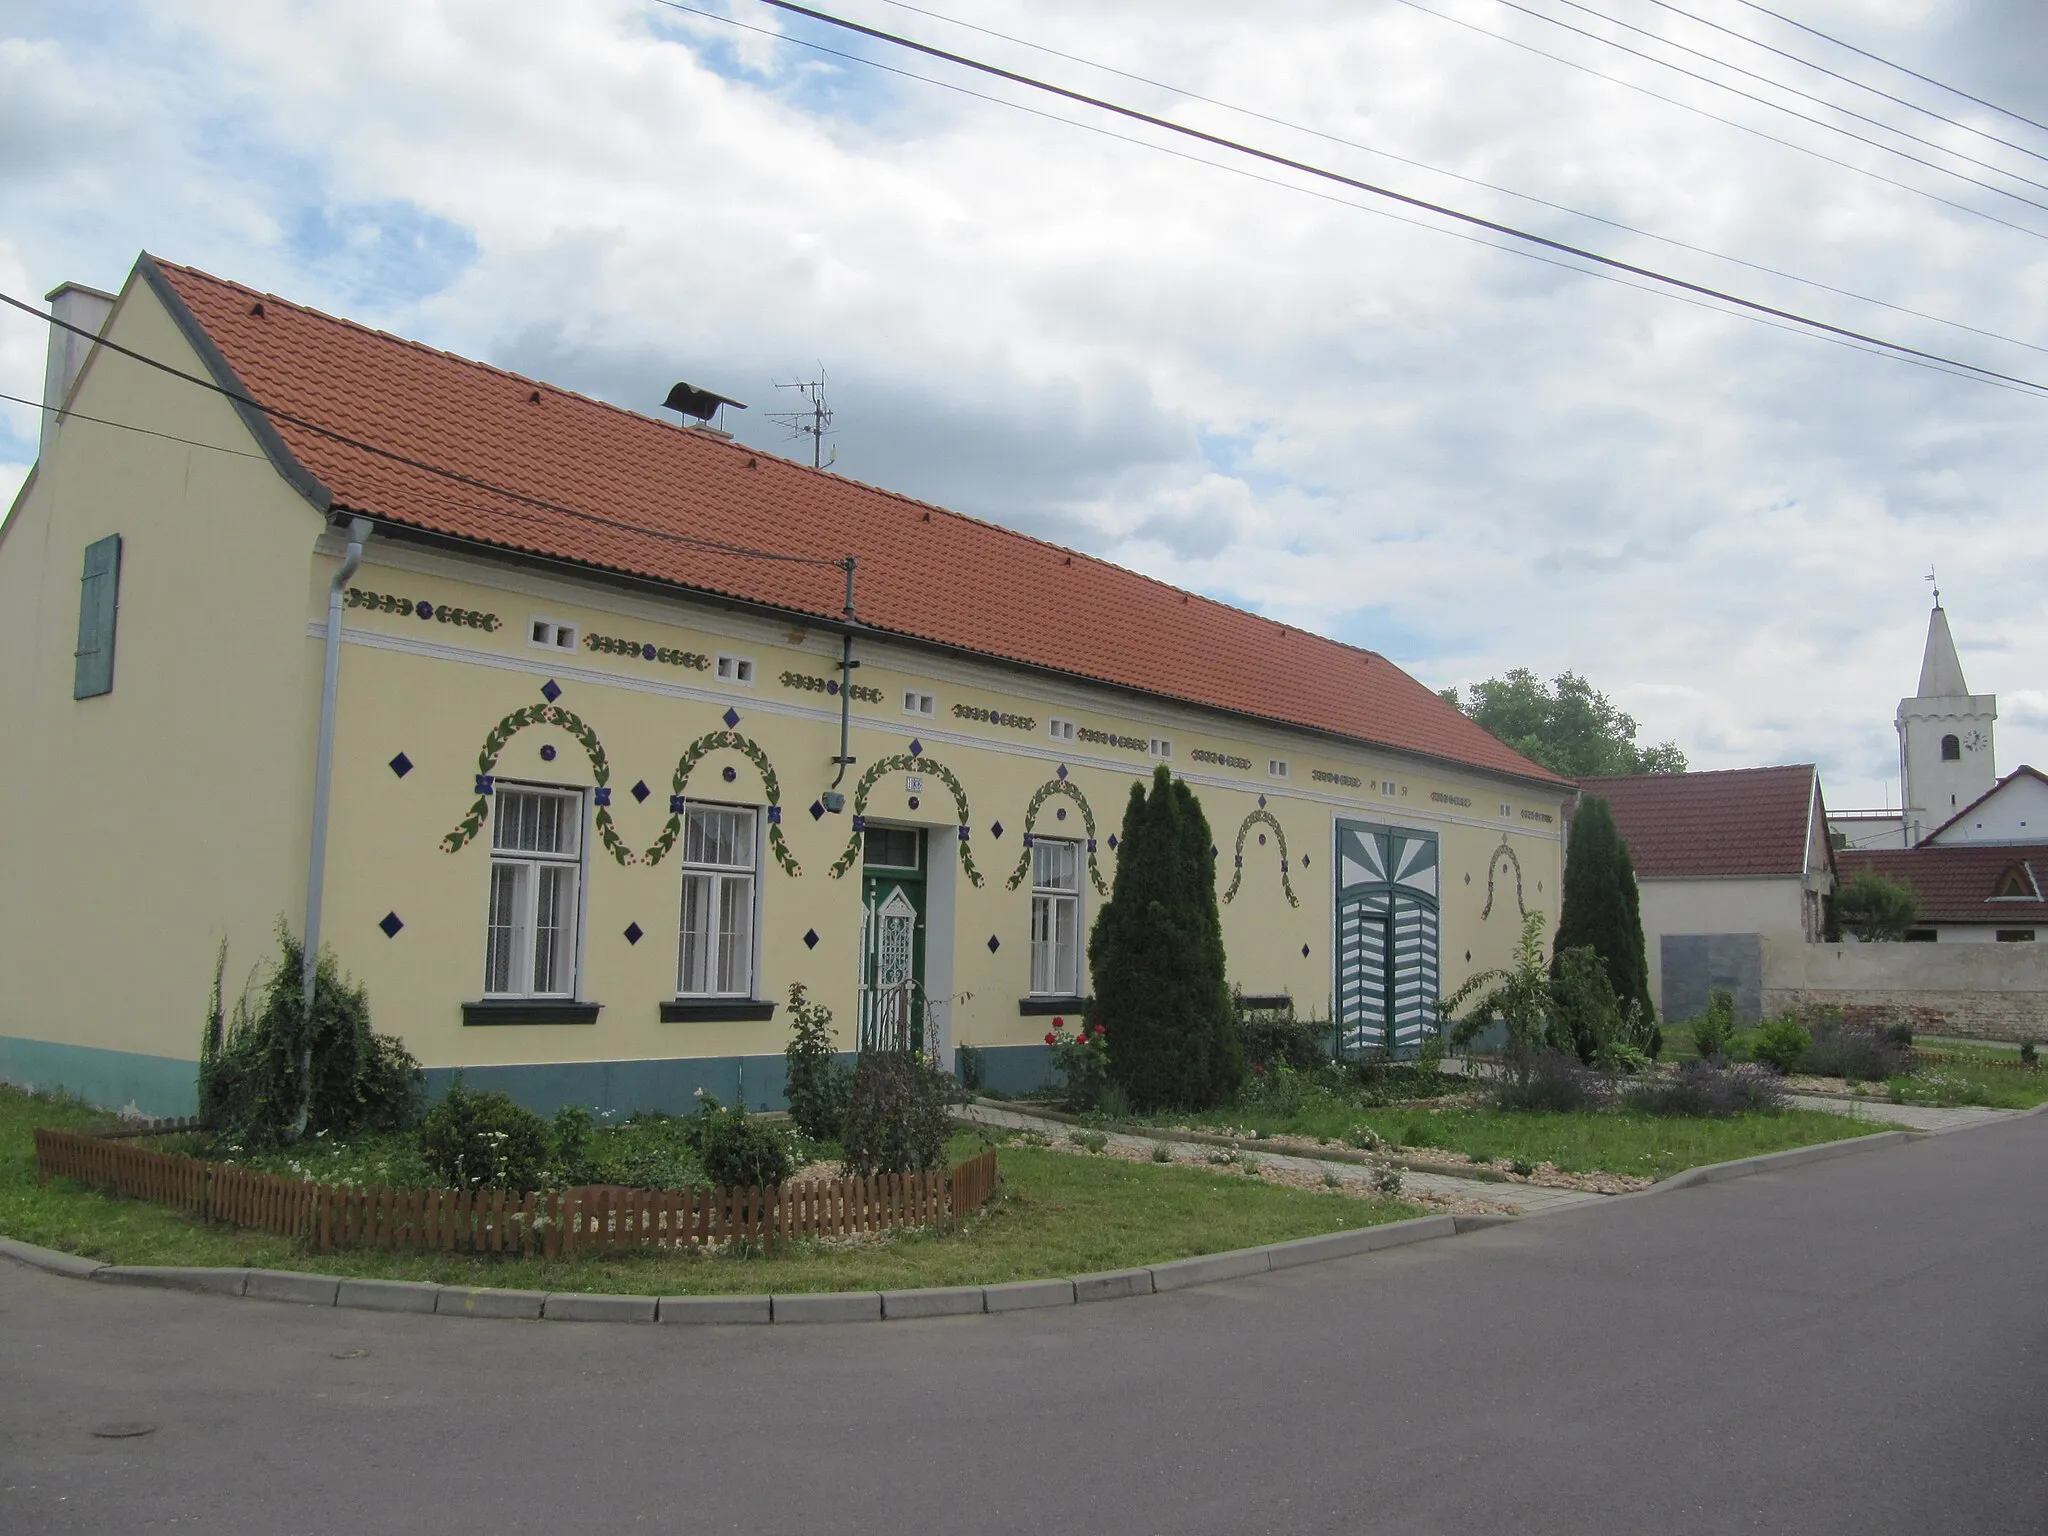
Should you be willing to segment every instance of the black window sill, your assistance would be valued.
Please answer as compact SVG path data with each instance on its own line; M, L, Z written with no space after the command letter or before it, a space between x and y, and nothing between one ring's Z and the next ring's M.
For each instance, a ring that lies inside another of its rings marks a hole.
M533 1025L595 1025L602 1005L595 1002L541 999L496 999L462 1004L464 1026Z
M1263 1010L1286 1009L1292 1007L1292 999L1290 994L1277 994L1263 995L1243 994L1237 1000L1242 1008Z
M1029 1017L1084 1013L1089 1000L1079 996L1056 997L1050 996L1034 996L1021 999L1019 1003L1020 1016Z
M665 1001L660 1004L660 1020L665 1023L757 1022L771 1020L776 1006L775 1002L735 999L684 1000Z

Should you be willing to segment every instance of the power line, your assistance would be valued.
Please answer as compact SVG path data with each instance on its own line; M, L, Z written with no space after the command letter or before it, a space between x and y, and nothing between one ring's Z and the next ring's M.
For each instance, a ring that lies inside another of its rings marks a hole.
M807 39L750 24L676 0L655 0L656 4L900 78L910 80L1237 177L1424 230L1440 237L1453 239L1710 312L1990 387L2031 395L2045 387L2025 381L2009 383L1985 376L1975 365L1932 361L1821 333L1738 309L1732 310L1690 295L1636 282L1614 272L1582 266L1536 251L1507 244L1230 164L1212 160L1159 143L1032 107L1019 101L984 93L954 82L923 75Z
M1591 66L1437 10L1419 0L1395 0L1401 5L1464 29L1721 124L1961 212L2037 239L2048 239L2048 234L1854 163L1605 72Z
M2048 161L2047 155L1877 87L1855 77L1841 72L1685 9L1669 0L1646 0L1650 4L1795 63L1803 67L1953 127L1958 128L2038 160Z
M2048 392L2048 384L2002 373L1776 307L1404 193L1019 73L785 0L759 0L762 4L866 37L1288 169L1456 221L1689 293L1908 357L1916 358L2032 391Z
M1748 8L1836 46L2007 117L2048 132L2048 125L2007 109L1835 37L1758 3L1754 0L1735 0Z
M1448 178L1683 250L1826 292L2048 355L2048 347L1858 292L1679 239L1406 156L1323 130L1123 69L900 0L880 0L884 4L1230 112Z
M78 420L127 431L185 445L252 459L265 459L265 454L191 439L133 424L90 415L0 391L0 399L34 408L57 417L59 421Z
M182 381L200 386L278 421L284 422L359 451L538 509L616 530L745 558L846 569L846 560L769 551L633 524L536 497L474 476L385 448L257 400L251 396L109 340L98 333L63 320L19 298L0 291L0 301L51 325L82 337L100 347L138 361Z
M1495 0L1505 8L1744 99L1979 188L2048 213L2048 206L2025 196L1806 113L1644 51L1520 4L1517 0ZM2048 186L1922 138L1755 73L1683 44L1659 38L1665 45L1706 58L1719 65L1820 103L1834 110L2046 192ZM1572 0L1558 2L1643 35L1654 36Z

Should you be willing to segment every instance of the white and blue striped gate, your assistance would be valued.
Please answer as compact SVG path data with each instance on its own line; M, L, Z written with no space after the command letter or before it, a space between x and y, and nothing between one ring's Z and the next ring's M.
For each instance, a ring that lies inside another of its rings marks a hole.
M1336 1002L1340 1044L1344 1055L1413 1055L1435 1028L1438 993L1439 885L1438 839L1432 831L1341 820L1336 825Z

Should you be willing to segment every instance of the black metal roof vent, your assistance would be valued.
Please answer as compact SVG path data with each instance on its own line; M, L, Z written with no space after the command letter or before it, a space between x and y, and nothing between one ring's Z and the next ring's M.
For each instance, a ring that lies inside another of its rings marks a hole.
M709 426L723 408L727 406L742 410L747 408L743 403L684 382L677 382L671 389L663 403L663 407L694 419L696 424Z

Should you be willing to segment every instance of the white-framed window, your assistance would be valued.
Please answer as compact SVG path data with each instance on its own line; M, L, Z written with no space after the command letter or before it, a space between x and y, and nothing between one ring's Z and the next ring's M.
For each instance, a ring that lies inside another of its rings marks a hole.
M1069 997L1079 995L1081 942L1080 879L1081 855L1078 841L1036 838L1032 851L1032 905L1031 990L1034 995Z
M1283 759L1269 759L1268 766L1269 777L1276 779L1287 779L1290 775L1290 766L1288 761Z
M715 675L718 680L750 686L754 682L755 664L752 659L729 654L718 654L715 659Z
M1513 813L1513 808L1511 804L1506 802L1502 802L1499 808L1501 816L1505 819L1512 819Z
M573 624L559 622L543 617L534 617L529 622L529 643L538 648L561 651L574 651L578 641L578 627Z
M1150 741L1150 753L1153 757L1161 759L1171 759L1173 752L1173 746L1170 739L1154 737Z
M933 718L936 713L936 701L933 693L907 688L903 693L904 713L923 718Z
M484 995L488 997L575 997L584 799L582 792L500 785L495 792Z
M1384 780L1379 783L1381 792L1384 797L1393 798L1398 794L1398 787L1395 781Z
M684 812L678 995L688 997L743 997L752 996L758 812L753 808L691 803Z
M1072 720L1052 716L1049 722L1049 733L1052 740L1070 743L1075 740L1076 725Z

